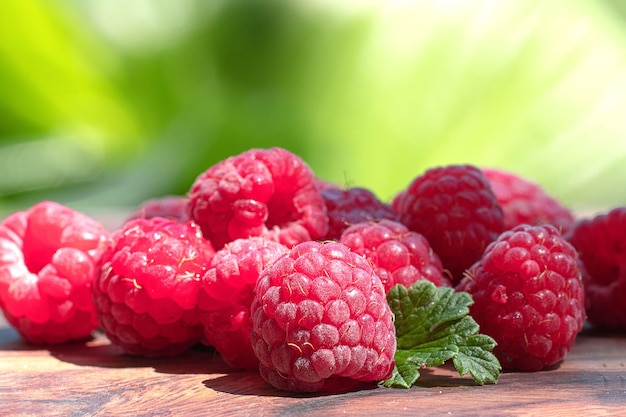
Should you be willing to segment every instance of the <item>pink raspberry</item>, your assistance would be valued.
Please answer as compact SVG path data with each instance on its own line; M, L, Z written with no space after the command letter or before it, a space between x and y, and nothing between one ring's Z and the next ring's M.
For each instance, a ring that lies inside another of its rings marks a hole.
M348 226L365 221L371 221L385 219L395 220L397 217L391 206L379 200L374 193L365 188L359 187L352 187L344 189L331 187L327 187L319 191L325 202L329 219L329 230L324 239L333 240L337 240Z
M108 248L102 256L100 274L95 280L92 290L99 321L107 337L127 353L146 356L166 356L178 354L200 341L201 331L197 310L197 299L202 277L206 271L206 267L215 252L210 242L204 239L198 226L191 222L180 223L171 219L155 217L148 219L133 219L112 234Z
M99 223L87 216L55 202L43 201L24 211L18 211L4 219L0 225L0 305L8 321L26 341L34 343L46 343L55 344L88 337L97 327L96 313L91 298L91 286L96 274L96 266L105 244L108 233Z
M382 283L365 258L352 252L344 245L333 241L321 242L310 241L296 245L272 265L263 270L256 284L256 294L251 307L253 329L250 337L253 349L260 362L259 370L264 379L279 390L316 392L336 378L367 382L381 381L389 377L393 369L396 346L395 331L392 315Z
M453 283L458 283L464 271L480 258L486 246L504 230L503 212L487 180L481 170L471 165L450 165L430 169L413 179L407 188L396 195L391 205L399 216L399 220L410 229L425 236L449 273Z
M363 222L355 224L347 228L340 237L339 242L347 246L354 252L368 259L382 282L387 292L398 283L408 288L416 281L425 279L439 286L451 286L451 282L443 273L443 268L439 257L435 254L426 238L421 234L409 230L405 225L391 220L384 219L377 222Z
M578 221L571 232L565 236L578 251L583 268L581 268L586 296L586 308L589 322L601 327L617 330L626 330L626 263L626 207L616 207L608 211Z
M548 193L539 185L516 174L499 169L483 168L483 173L489 181L498 201L502 207L504 216L504 225L507 230L519 224L529 224L533 225L546 224L552 224L564 234L574 226L575 218L571 211Z
M515 369L525 371L537 371L561 361L570 350L585 321L584 293L577 261L577 254L573 246L566 241L557 229L550 225L531 226L521 225L503 233L489 245L481 259L471 267L456 289L472 294L474 302L470 309L471 315L480 326L481 332L494 338L498 344L494 350L504 369Z
M193 184L189 193L189 217L199 224L206 238L212 241L217 250L226 243L235 239L256 236L263 236L280 242L290 247L299 242L321 238L328 232L328 219L324 202L316 188L316 181L311 170L302 159L283 148L253 149L219 162L200 174Z
M250 309L256 282L262 270L287 251L287 247L277 242L258 237L238 239L228 243L213 256L207 266L208 269L203 278L198 298L198 309L206 344L213 346L221 355L225 362L234 368L247 369L258 369L259 363L252 350L250 339L252 324L250 316Z
M127 219L127 221L139 218L144 218L161 217L168 218L183 222L188 220L187 206L188 204L188 198L181 196L167 196L159 198L151 199L143 202L139 206Z

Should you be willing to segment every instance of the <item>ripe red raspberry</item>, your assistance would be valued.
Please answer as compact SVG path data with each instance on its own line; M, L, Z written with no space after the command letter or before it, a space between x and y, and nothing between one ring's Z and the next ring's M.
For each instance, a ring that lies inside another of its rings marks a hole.
M204 343L212 346L219 352L226 363L235 368L258 370L259 362L252 350L250 339L252 324L250 316L250 309L256 282L262 270L287 251L287 247L277 242L258 237L238 239L228 243L212 257L207 267L198 296L198 305L199 317L203 327Z
M449 165L430 169L413 179L409 186L398 194L392 202L392 206L399 216L400 221L410 229L424 235L441 260L445 269L449 272L453 283L457 283L465 270L480 258L487 244L494 240L504 229L503 215L502 210L487 180L480 169L471 165Z
M297 245L261 273L256 286L256 294L251 306L253 329L250 337L253 349L260 362L259 369L262 377L276 388L291 391L320 391L328 379L341 378L367 382L380 381L389 377L393 369L396 346L395 331L391 312L382 283L365 258L352 252L344 245L333 241L321 242L308 241Z
M343 189L336 187L327 187L320 190L320 194L325 202L329 219L329 230L325 237L328 240L337 240L348 226L365 221L371 221L385 219L396 220L397 216L391 206L379 200L374 193L365 188L359 187L354 187Z
M536 371L556 363L563 359L572 346L585 321L584 294L578 266L577 254L573 246L566 241L557 229L550 225L535 226L521 225L503 233L487 248L483 257L469 269L466 276L457 287L457 290L469 292L473 297L474 302L469 311L480 327L481 332L494 338L498 344L494 350L504 369L515 369L525 371Z
M354 252L368 259L382 282L387 292L398 283L408 288L416 281L424 279L430 281L438 286L451 286L451 282L443 273L443 268L439 257L435 254L427 240L423 235L409 230L405 225L391 220L384 219L377 222L363 222L355 224L346 229L340 237L339 242L347 246Z
M14 212L0 223L0 305L8 321L26 341L34 343L46 343L55 344L88 337L97 327L96 313L91 298L91 286L96 274L96 267L108 233L99 223L87 216L55 202L43 201L24 211Z
M321 238L328 232L328 222L324 202L316 188L316 181L311 170L302 159L283 148L253 149L219 162L208 169L197 177L189 193L189 217L199 224L205 236L218 249L228 242L238 238L245 238L253 236L263 236L280 242L290 247L299 242Z
M575 218L571 211L548 193L539 185L516 174L499 169L483 168L483 173L489 181L498 201L502 207L504 215L504 225L507 230L519 224L529 224L533 225L546 224L552 224L564 234L574 226Z
M112 234L108 247L102 256L100 274L94 282L92 290L99 321L107 337L115 344L123 348L126 353L147 356L165 356L178 354L200 341L201 331L197 313L197 298L201 278L206 271L206 266L215 252L210 242L203 238L199 227L192 222L179 223L173 219L155 218L131 220Z
M183 222L188 220L187 206L188 204L188 198L181 196L167 196L159 198L151 199L143 202L139 206L127 219L127 221L139 218L144 218L161 217L168 218Z
M626 263L626 207L616 207L606 212L578 221L571 232L565 236L578 251L583 268L581 269L586 296L586 309L589 322L599 326L616 330L626 330Z

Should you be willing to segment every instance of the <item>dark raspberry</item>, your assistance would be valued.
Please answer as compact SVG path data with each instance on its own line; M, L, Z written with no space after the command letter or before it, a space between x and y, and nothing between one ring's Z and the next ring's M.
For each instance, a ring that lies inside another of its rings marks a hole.
M202 285L198 297L198 308L200 320L203 325L204 343L214 347L221 355L226 363L235 368L258 370L259 362L252 350L250 339L252 324L250 316L250 308L257 279L262 270L273 263L276 259L287 251L287 247L277 242L258 237L238 239L228 243L213 256L207 267L208 269L202 280Z
M396 220L397 216L391 206L379 200L374 193L365 188L359 187L353 187L344 189L329 187L320 190L320 194L323 198L325 202L329 219L329 230L324 239L333 240L339 239L342 233L348 226L365 221L372 221L384 219Z
M96 274L97 264L103 250L108 233L98 222L83 214L55 202L43 201L24 211L18 211L7 217L0 225L0 305L9 323L29 342L55 344L88 337L97 327L96 313L91 298L91 287Z
M496 238L504 229L503 215L502 210L486 178L480 169L470 165L449 165L430 169L414 179L407 188L399 193L392 202L392 206L399 216L399 220L410 229L424 235L443 263L444 269L448 271L453 283L457 283L465 270L480 258L486 246Z
M137 219L127 222L123 227L112 234L107 250L102 255L100 273L93 284L93 296L99 321L107 337L127 353L146 356L166 356L179 354L201 340L201 328L197 312L197 298L202 276L206 271L206 267L215 252L210 242L203 238L199 227L192 222L180 223L171 219L155 217L149 219Z
M344 245L333 241L319 242L310 241L298 244L261 273L256 286L256 294L252 304L253 331L250 336L254 352L260 361L259 369L263 378L278 389L293 391L320 391L326 381L337 377L366 382L380 381L389 377L393 369L396 346L395 331L391 312L382 283L365 258L351 251Z
M282 148L253 149L219 162L198 176L189 193L189 217L199 224L206 238L212 241L217 250L226 243L239 238L263 236L280 242L290 247L299 242L321 238L328 232L328 221L324 202L316 187L316 182L312 171L302 159Z
M521 225L503 233L488 246L483 257L469 269L466 276L456 288L460 291L466 291L473 296L474 303L470 309L471 315L480 326L481 332L494 338L498 344L494 350L504 369L513 369L525 371L537 371L561 361L570 350L585 321L583 285L580 276L576 251L552 225L537 226Z
M354 252L368 259L382 282L387 292L396 284L401 284L408 288L415 282L419 280L428 280L438 286L451 286L451 282L443 273L443 268L439 257L435 254L426 238L421 234L409 230L405 225L391 220L384 219L377 222L363 222L355 224L346 229L340 237L339 242L347 246Z
M184 222L188 220L187 206L189 201L187 197L179 196L167 196L159 198L151 199L144 202L127 218L127 221L139 218L143 218L162 217L172 219L180 222Z
M583 267L581 269L586 296L586 309L589 321L598 326L621 331L626 330L626 265L626 207L615 207L607 212L598 214L588 218L584 218L577 222L571 233L566 235L568 239L578 251Z
M519 224L529 224L533 225L550 224L554 226L564 234L573 227L575 220L573 213L555 198L547 193L540 185L513 173L498 169L488 168L482 168L483 173L489 181L498 201L502 207L504 215L504 225L507 230Z

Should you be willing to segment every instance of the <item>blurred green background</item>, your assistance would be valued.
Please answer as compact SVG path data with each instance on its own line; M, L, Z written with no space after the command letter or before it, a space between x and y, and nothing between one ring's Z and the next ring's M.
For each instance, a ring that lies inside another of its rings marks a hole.
M472 0L413 1L319 0L55 0L3 0L0 4L0 212L1 216L43 200L54 200L91 214L104 210L129 211L148 198L185 193L197 175L217 161L254 147L282 146L301 156L321 178L344 185L370 187L382 200L388 200L426 168L451 163L465 163L509 169L535 181L575 210L584 211L626 204L626 8L621 0L526 0L502 1Z

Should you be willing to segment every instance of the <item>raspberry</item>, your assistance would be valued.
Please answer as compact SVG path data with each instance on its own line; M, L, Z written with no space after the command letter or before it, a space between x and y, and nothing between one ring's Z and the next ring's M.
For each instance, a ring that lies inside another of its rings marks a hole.
M249 338L252 326L250 315L250 308L257 279L262 270L287 251L287 247L279 243L258 237L238 239L228 243L212 257L207 267L208 269L202 280L202 285L198 297L198 309L206 344L213 346L221 355L226 363L234 368L247 369L258 369L259 363L252 350Z
M226 243L235 239L256 236L263 236L280 242L290 247L299 242L321 238L328 232L328 221L324 202L316 188L317 183L311 170L302 159L283 148L253 149L219 162L208 169L197 177L189 192L189 217L199 224L206 238L212 241L217 250Z
M601 327L617 330L622 330L626 329L626 273L626 207L615 207L607 212L598 214L592 217L583 219L577 222L572 231L566 237L578 251L583 268L581 268L586 296L586 306L589 322Z
M166 356L179 354L201 340L201 328L197 313L197 298L201 278L206 271L206 266L215 252L210 242L204 239L198 226L191 222L180 223L171 219L155 217L150 219L138 219L130 221L112 234L108 247L101 259L100 275L96 278L92 290L99 321L107 337L127 353L146 356Z
M405 225L388 219L384 219L377 222L363 222L352 225L344 231L339 240L353 251L369 260L376 273L380 277L387 293L395 284L401 284L408 288L415 282L422 279L428 280L438 286L451 286L451 283L443 273L443 268L439 257L435 254L427 240L423 235L409 230Z
M176 220L180 222L184 222L188 220L187 208L188 202L188 198L180 196L166 196L159 198L151 199L144 202L127 218L127 221L139 218L163 217Z
M393 369L396 346L394 323L382 283L365 258L352 252L344 245L334 241L318 242L310 241L296 245L273 264L262 271L256 286L256 294L251 307L253 329L250 337L253 349L260 362L259 369L262 377L276 388L291 391L320 391L327 380L331 384L338 378L366 382L380 381L389 377Z
M85 215L55 202L43 201L26 210L13 213L0 223L0 305L8 321L20 334L24 340L34 343L56 344L89 337L97 327L96 313L91 298L91 286L96 274L96 266L103 249L108 232L96 221Z
M576 250L563 237L557 229L550 225L535 226L520 225L503 233L488 246L483 257L471 267L456 289L470 293L475 303L470 308L471 315L480 326L481 332L494 338L498 344L494 350L504 369L515 369L525 371L537 371L561 361L570 349L585 320L584 293L579 271Z
M354 187L343 189L336 187L327 187L320 190L320 194L325 202L329 219L329 230L324 239L333 240L339 239L342 233L348 226L365 221L387 219L396 220L397 217L391 206L380 201L373 192L365 188L358 187Z
M450 165L430 169L414 179L407 188L396 195L392 202L392 206L399 216L399 220L410 229L425 236L434 250L442 261L444 269L449 272L453 283L458 283L464 271L480 258L487 244L494 240L504 229L503 215L502 210L487 180L481 170L471 165Z
M489 181L498 201L502 207L504 215L504 225L506 230L520 224L530 224L534 225L545 224L552 224L564 234L574 226L575 218L571 211L548 193L539 185L513 173L497 169L483 168L483 173Z

